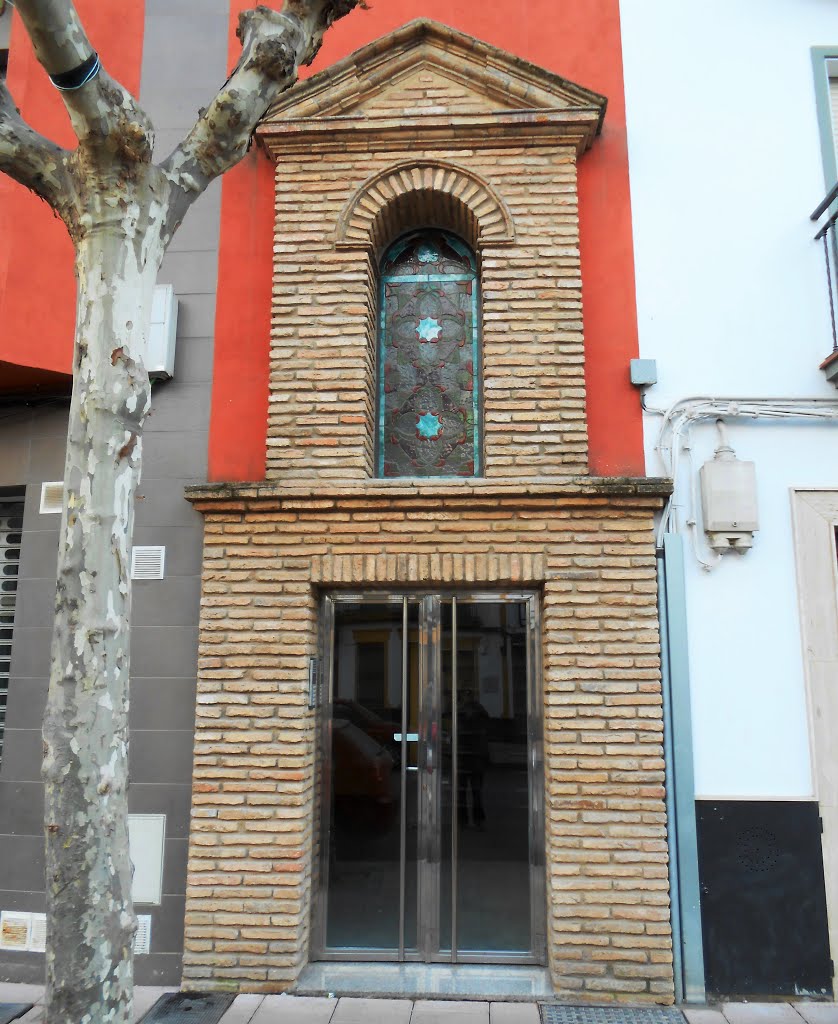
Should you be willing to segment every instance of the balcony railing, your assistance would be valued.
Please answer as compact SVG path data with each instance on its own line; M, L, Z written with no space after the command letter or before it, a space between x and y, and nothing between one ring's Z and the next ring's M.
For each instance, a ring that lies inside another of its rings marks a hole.
M821 243L823 247L828 289L828 296L832 337L832 351L821 365L828 380L838 387L838 332L836 332L836 301L838 297L838 238L836 238L836 222L838 222L838 184L837 182L811 215L811 221L820 222L824 214L828 214L827 219L820 226L815 236L815 241ZM828 212L834 207L833 213Z

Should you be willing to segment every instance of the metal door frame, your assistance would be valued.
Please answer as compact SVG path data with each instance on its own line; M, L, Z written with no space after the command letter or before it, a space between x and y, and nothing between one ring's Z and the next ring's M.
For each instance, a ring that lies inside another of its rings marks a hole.
M546 964L545 799L543 757L543 697L541 663L541 595L533 591L469 591L449 588L430 591L387 591L331 592L322 597L318 659L322 670L316 713L318 745L315 774L315 816L318 847L313 852L313 879L311 960L453 963ZM439 950L440 874L442 833L441 678L442 643L441 608L446 600L452 603L452 741L456 744L457 667L456 662L457 605L523 603L527 610L527 720L530 876L530 952L459 952L457 948L457 805L456 746L452 752L452 951ZM329 949L326 942L331 807L332 703L334 688L334 635L336 604L402 605L402 683L399 950L362 947ZM408 604L418 605L419 661L418 845L417 854L417 949L404 949L406 845L407 743L409 684L408 641Z

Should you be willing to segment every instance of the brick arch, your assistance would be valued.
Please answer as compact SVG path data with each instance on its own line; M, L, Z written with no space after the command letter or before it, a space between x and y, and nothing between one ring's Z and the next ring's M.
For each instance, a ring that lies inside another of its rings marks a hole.
M507 206L489 184L471 172L455 165L437 161L404 161L368 179L350 199L339 218L335 240L339 247L370 249L379 253L402 232L419 227L438 227L456 231L477 250L488 244L509 244L514 242L514 225Z

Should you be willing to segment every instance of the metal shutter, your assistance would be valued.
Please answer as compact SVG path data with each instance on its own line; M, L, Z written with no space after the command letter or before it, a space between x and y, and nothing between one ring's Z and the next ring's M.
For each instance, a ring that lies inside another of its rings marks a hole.
M23 511L23 497L0 497L0 764L2 760L2 750L9 682L15 608L22 535Z

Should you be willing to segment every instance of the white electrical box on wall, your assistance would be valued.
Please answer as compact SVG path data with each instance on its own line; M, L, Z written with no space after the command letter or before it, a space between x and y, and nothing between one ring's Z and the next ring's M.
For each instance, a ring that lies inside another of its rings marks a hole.
M162 814L129 814L128 819L129 845L130 856L134 869L132 892L133 901L137 904L160 905L162 897L165 832L166 816Z
M178 309L178 300L171 285L157 285L154 289L150 330L145 362L150 378L167 379L173 377L176 344Z
M755 463L739 460L729 447L720 447L712 460L707 461L700 470L703 525L711 547L718 552L733 550L742 553L753 545L753 533L759 529Z

